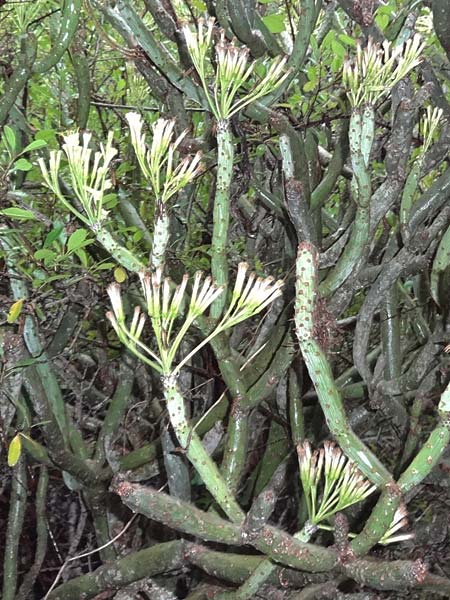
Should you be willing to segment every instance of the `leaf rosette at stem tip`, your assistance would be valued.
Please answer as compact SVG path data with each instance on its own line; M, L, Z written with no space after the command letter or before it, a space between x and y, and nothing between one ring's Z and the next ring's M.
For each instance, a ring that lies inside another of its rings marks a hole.
M312 451L310 444L307 440L298 445L297 450L299 462L300 477L305 497L310 524L320 527L320 523L328 520L338 512L356 503L361 501L378 489L368 481L364 477L353 462L347 459L343 452L333 442L325 441L322 449Z
M226 40L224 31L220 29L220 38L215 47L216 55L216 68L214 73L208 55L211 43L214 36L215 22L214 17L206 20L198 19L197 31L193 32L188 24L183 25L183 31L190 56L201 81L210 109L218 121L227 120L254 101L273 92L289 76L289 70L285 70L288 57L276 58L270 63L264 76L260 81L252 84L247 84L255 71L256 62L249 62L249 49L235 44ZM243 97L237 98L238 94L244 89Z
M414 532L396 533L401 529L408 526L408 513L405 505L402 503L396 511L392 522L389 528L378 543L382 545L387 545L393 543L409 540L415 538Z
M194 277L190 297L186 293L189 276L185 274L180 284L174 288L170 278L163 278L163 268L158 268L152 273L141 271L139 275L144 297L145 315L139 306L135 307L131 322L128 326L122 303L120 283L115 282L109 285L107 290L113 310L106 313L120 341L134 354L144 362L166 377L177 374L184 365L206 344L217 335L243 321L258 314L279 296L284 283L280 280L276 281L271 277L264 278L258 277L253 273L248 274L249 266L245 263L239 263L234 289L231 295L230 303L220 322L216 324L211 333L174 367L173 364L183 338L196 319L207 311L209 307L224 291L224 287L215 285L210 277L204 277L201 272L197 272ZM141 340L146 320L150 321L157 349L153 350Z
M143 174L150 184L155 198L163 203L167 202L170 198L195 179L204 170L201 163L202 153L198 151L193 157L189 156L181 159L178 154L178 147L189 131L185 130L174 140L175 119L170 120L159 118L152 126L152 140L149 149L145 141L145 136L142 131L143 127L143 121L140 114L130 111L126 116L130 131L131 142Z
M70 183L74 193L83 209L83 214L67 200L62 191L58 179L60 171L62 151L51 151L48 168L43 158L39 158L38 161L45 183L68 210L89 226L94 228L99 227L107 215L103 207L104 194L112 187L111 181L108 177L109 169L112 159L117 155L117 149L112 146L113 132L108 133L106 145L100 144L100 150L95 152L89 147L92 136L89 132L82 133L82 141L80 145L80 134L76 131L63 136L64 143L62 147L67 159L70 178Z
M421 55L426 44L421 41L420 35L416 34L403 44L393 47L390 41L385 41L381 44L377 44L370 37L364 49L358 41L355 61L345 60L343 68L343 83L348 89L348 97L352 107L356 108L366 105L374 105L393 87L421 62Z

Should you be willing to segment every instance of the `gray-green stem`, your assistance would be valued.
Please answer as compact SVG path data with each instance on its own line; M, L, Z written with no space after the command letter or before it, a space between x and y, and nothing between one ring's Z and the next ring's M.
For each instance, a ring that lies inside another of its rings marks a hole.
M181 448L200 476L208 489L218 504L231 521L238 523L242 522L245 515L227 486L215 463L206 451L198 435L188 421L183 397L179 390L176 377L170 375L163 378L164 395L170 419Z
M213 214L213 228L211 246L211 271L213 279L217 285L227 285L228 279L227 242L230 217L230 190L233 168L234 150L232 136L228 120L220 120L217 124L217 139L218 151L216 185ZM211 306L211 315L215 320L221 315L226 301L226 294L222 294Z

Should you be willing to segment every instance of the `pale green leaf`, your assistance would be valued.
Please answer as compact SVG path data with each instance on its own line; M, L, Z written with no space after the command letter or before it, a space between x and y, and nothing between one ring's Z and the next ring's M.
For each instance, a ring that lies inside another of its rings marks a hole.
M282 14L273 14L262 17L262 20L268 29L272 33L282 33L285 29L285 16Z
M16 145L16 139L15 134L13 129L7 125L5 125L3 131L4 139L8 150L11 156L12 155L13 155L15 151Z
M69 252L71 252L81 247L85 241L85 240L89 232L85 229L79 229L74 232L70 236L67 244L67 248Z
M15 170L24 171L28 171L32 169L33 167L32 163L28 161L28 160L24 158L20 158L14 163L13 168Z
M21 454L21 450L22 444L20 434L16 434L9 444L7 462L8 460L8 466L13 467L16 465L20 458Z
M39 149L44 147L47 146L47 142L45 140L41 139L36 139L26 146L23 152L27 152Z
M0 211L0 214L9 217L13 219L19 219L23 220L34 219L35 217L32 211L24 209L17 207L11 207Z
M16 322L20 315L23 307L24 300L23 298L14 302L11 306L8 313L7 318L7 323L12 324Z

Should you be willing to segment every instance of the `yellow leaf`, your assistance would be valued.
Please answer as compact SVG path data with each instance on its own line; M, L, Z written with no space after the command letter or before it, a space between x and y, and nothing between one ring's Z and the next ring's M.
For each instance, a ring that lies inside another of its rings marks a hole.
M11 306L7 316L7 321L10 325L16 322L21 313L24 301L24 299L20 299L15 302Z
M20 434L16 434L16 435L11 441L9 445L8 454L8 466L13 467L16 465L20 458L22 444Z
M114 276L115 280L119 283L123 283L126 280L127 276L126 271L121 267L116 267L114 271Z

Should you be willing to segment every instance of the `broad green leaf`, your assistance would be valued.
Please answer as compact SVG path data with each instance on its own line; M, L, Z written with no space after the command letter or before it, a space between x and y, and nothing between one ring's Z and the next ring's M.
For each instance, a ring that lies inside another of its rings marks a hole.
M9 467L14 467L20 459L21 454L21 450L22 444L20 435L19 433L14 436L9 445L8 452L8 459L7 457Z
M385 14L380 14L375 17L375 21L378 26L381 30L385 29L389 23L389 16Z
M333 41L334 41L336 35L334 30L332 30L327 33L323 39L322 44L322 49L330 49ZM311 39L313 39L313 35Z
M336 40L333 40L331 44L332 49L334 54L338 57L340 58L344 58L346 53L346 51L345 47Z
M128 162L124 161L126 162L121 163L116 170L116 177L120 177L130 171L132 171L136 168Z
M356 40L349 36L345 34L339 34L339 36L338 36L340 41L349 46L356 48L357 45Z
M125 270L121 267L117 267L114 271L114 276L115 280L119 283L123 283L126 279L127 278L127 274Z
M117 194L113 193L108 193L110 194L105 195L103 199L103 207L108 210L114 208L118 203L118 198Z
M27 152L39 149L44 147L47 146L47 142L45 140L41 139L36 139L26 146L23 152Z
M268 29L272 33L282 33L285 29L285 18L283 14L273 14L262 17L262 20Z
M332 72L337 72L341 70L343 62L343 58L338 56L336 56L331 63L330 67L331 67Z
M39 250L34 253L34 258L37 260L42 260L46 261L50 260L54 260L57 256L55 252L49 249L44 248Z
M0 211L0 214L14 219L19 219L23 220L34 219L35 217L32 211L24 209L17 207L11 207Z
M68 252L71 252L81 247L87 236L89 232L85 229L79 229L70 235L67 245Z
M303 89L306 93L307 92L313 91L316 87L317 83L316 81L307 81L303 87Z
M307 76L310 81L317 81L318 77L318 67L316 66L309 66L307 70Z
M16 139L15 134L13 129L7 125L5 125L3 131L4 139L8 150L11 156L12 155L13 155L15 151L16 145Z
M7 318L7 323L12 324L16 322L20 315L23 307L24 300L23 298L14 302L11 306L8 313Z
M43 129L39 131L38 131L35 136L35 140L43 140L47 142L48 142L55 139L56 137L55 131L51 129Z
M13 168L15 170L24 171L28 171L32 169L33 167L32 163L28 161L28 160L24 158L20 158L14 163Z
M207 7L203 0L192 0L192 6L198 10L201 11L206 11L207 9Z

